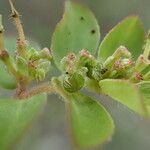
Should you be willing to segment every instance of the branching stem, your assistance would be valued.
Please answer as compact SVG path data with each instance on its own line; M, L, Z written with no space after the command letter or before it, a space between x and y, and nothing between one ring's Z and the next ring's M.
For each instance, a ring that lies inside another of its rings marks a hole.
M11 7L11 12L12 10L11 15L12 19L13 17L14 23L18 32L18 38L17 49L17 53L15 53L19 56L21 56L25 58L26 56L26 51L27 43L24 32L20 17L19 13L18 12L15 8L11 0L9 0Z
M21 100L22 99L34 96L41 93L46 93L51 94L55 92L55 91L52 85L50 84L52 83L46 83L37 87L33 88L30 90L21 95L20 96Z
M22 41L25 41L25 37L23 27L21 22L19 13L18 12L15 8L11 0L9 0L11 6L12 14L11 15L14 20L15 25L18 32L19 39Z

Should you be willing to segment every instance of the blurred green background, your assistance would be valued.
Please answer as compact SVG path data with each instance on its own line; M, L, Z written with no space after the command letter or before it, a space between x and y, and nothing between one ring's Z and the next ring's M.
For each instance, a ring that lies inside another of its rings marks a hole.
M17 146L15 146L14 150L76 150L71 143L71 140L68 133L65 112L65 108L63 102L59 100L57 96L49 96L47 105L44 111L39 118L22 138ZM130 110L116 102L111 100L106 97L101 98L97 95L93 95L104 104L113 117L115 121L116 126L116 130L114 135L112 139L96 150L150 150L150 121L144 119L132 112ZM50 47L50 43L52 34L57 23L60 19L62 15L63 11L64 5L65 0L13 0L16 7L22 15L22 20L27 37L28 37L39 43L43 47ZM127 16L132 15L138 15L142 20L146 32L150 27L150 0L77 0L82 3L83 3L89 7L94 13L100 25L102 37L116 24L121 20ZM3 16L4 23L6 34L14 36L16 35L16 31L10 18L10 8L8 0L0 0L0 12ZM5 97L7 92L11 92L1 89L0 96Z

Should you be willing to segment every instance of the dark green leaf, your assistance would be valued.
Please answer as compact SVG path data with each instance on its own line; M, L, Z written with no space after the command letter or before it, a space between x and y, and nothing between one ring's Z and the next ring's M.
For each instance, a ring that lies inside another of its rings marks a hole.
M23 100L0 100L0 150L3 150L10 149L10 146L22 135L25 130L31 123L39 114L43 108L46 102L46 94L42 94Z
M62 19L58 25L57 26L55 31L53 35L52 41L52 45L51 47L54 59L55 62L58 68L60 68L60 60L69 53L73 52L76 53L83 49L88 49L92 54L95 53L99 43L100 35L99 31L99 27L95 18L91 11L85 7L76 3L72 2L68 2L66 3L65 12Z
M140 20L137 16L132 16L130 17L129 17L124 20L112 29L106 36L102 42L100 46L99 51L98 57L101 59L106 60L107 57L111 56L118 47L122 45L128 48L130 52L131 52L134 59L136 59L142 52L142 48L144 44L144 32L141 21Z
M143 101L137 86L127 81L123 80L105 79L107 80L101 80L99 84L102 91L102 93L103 93L111 97L119 102L123 104L132 110L142 115L146 116L147 114L146 107L144 101Z
M72 94L66 106L68 110L69 116L70 125L72 134L76 144L80 147L83 148L88 148L93 147L99 144L101 144L107 140L109 140L113 132L114 128L113 120L112 119L108 112L106 111L104 107L91 98L83 94L79 93L75 94Z

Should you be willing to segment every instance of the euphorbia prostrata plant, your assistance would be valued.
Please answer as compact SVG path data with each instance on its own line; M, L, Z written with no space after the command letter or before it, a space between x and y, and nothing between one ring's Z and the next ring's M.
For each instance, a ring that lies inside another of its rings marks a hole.
M129 16L112 29L100 43L100 30L97 22L94 16L90 10L84 6L74 2L66 1L65 10L63 17L57 26L53 35L51 45L51 52L47 47L40 50L31 46L25 37L19 14L10 1L12 11L11 16L18 32L18 37L16 45L16 49L6 49L7 45L4 44L4 29L2 23L2 17L0 14L0 57L1 61L0 68L0 86L6 89L17 89L13 99L0 99L0 150L10 149L11 145L19 138L26 128L45 106L47 94L57 94L61 96L65 104L69 120L70 129L73 140L76 145L81 148L91 148L104 143L110 139L114 131L114 123L112 117L102 105L102 104L93 98L86 95L85 89L92 91L99 94L107 95L145 118L149 118L150 114L150 63L149 59L150 47L150 33L144 42L145 36L141 21L137 16ZM49 69L54 62L60 71L60 75L50 78L48 75ZM38 84L31 84L34 80Z

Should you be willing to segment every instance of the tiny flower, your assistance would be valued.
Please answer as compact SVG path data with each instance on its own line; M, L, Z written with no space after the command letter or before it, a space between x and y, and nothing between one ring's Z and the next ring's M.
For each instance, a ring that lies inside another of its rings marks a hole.
M147 67L150 63L150 62L146 57L145 59L144 55L140 55L137 60L136 62L135 69L136 71L140 72Z
M88 50L83 49L82 51L81 49L80 55L87 58L92 58L92 56L89 52Z
M76 55L73 53L71 53L67 55L67 58L68 62L73 63L71 62L75 62L76 58Z
M49 49L48 48L44 48L44 49L40 51L39 56L41 58L51 60L52 58L52 56Z
M144 79L143 78L143 77L141 73L135 73L135 80L139 81Z
M131 54L126 47L122 46L121 46L114 52L113 56L116 58L125 57L130 58L131 56Z

